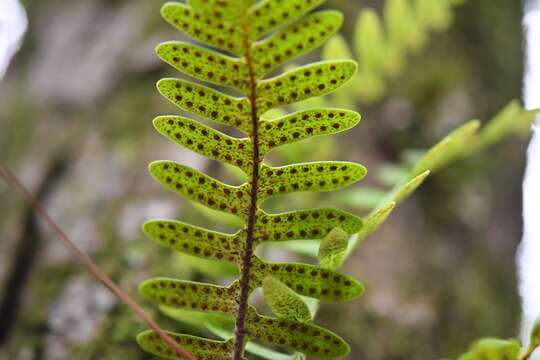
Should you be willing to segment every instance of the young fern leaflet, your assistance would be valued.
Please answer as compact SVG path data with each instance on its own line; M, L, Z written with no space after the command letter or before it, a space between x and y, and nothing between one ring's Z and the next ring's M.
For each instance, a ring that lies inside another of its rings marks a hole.
M176 341L200 359L243 359L246 340L260 341L317 357L337 357L349 353L349 346L341 337L312 323L298 294L327 301L346 301L360 296L364 290L361 284L331 267L292 263L267 263L254 254L255 247L264 242L323 238L336 227L351 236L362 229L362 220L354 215L336 209L310 209L270 215L260 207L267 198L302 191L329 191L350 185L365 177L366 169L359 164L337 161L315 162L276 167L264 163L264 156L274 148L314 136L331 134L350 129L359 122L360 116L355 112L338 109L309 109L275 119L262 117L269 110L327 94L341 87L356 73L356 63L348 60L313 63L273 77L267 75L287 62L316 48L333 35L341 27L342 15L335 11L320 11L306 15L324 0L191 0L187 3L169 2L162 7L162 16L175 27L196 40L216 50L180 41L165 42L157 47L158 56L177 70L198 80L231 89L228 93L193 82L174 78L159 80L157 88L162 95L184 111L240 130L246 134L246 138L234 138L187 117L171 115L158 117L153 121L157 130L172 141L207 157L238 167L247 174L249 181L239 186L227 185L190 167L170 161L154 161L149 167L150 173L167 188L189 199L213 209L235 215L244 221L245 227L233 234L220 233L173 220L151 220L144 225L144 231L150 237L174 250L203 258L232 262L239 266L241 276L226 287L203 283L165 278L150 279L141 284L140 289L143 295L156 304L171 308L227 314L235 318L234 337L224 342L187 335L170 333ZM139 334L138 340L143 349L165 358L179 358L152 330ZM263 284L269 304L277 318L260 315L248 302L249 295ZM294 303L298 311L286 309L286 302ZM233 96L234 91L243 93L242 97Z

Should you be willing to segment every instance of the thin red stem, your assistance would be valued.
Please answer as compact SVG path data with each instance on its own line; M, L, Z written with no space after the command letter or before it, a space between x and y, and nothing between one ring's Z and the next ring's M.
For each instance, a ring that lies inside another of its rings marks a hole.
M245 57L249 75L250 90L249 99L251 106L251 112L252 132L251 137L253 145L252 161L253 165L251 180L250 203L248 213L246 233L246 242L241 267L240 294L238 304L238 310L235 323L235 329L234 360L241 360L243 355L245 336L246 335L245 322L248 307L250 274L252 263L254 236L258 197L257 191L259 178L260 162L259 137L258 131L257 88L257 83L254 71L251 55L251 43L249 39L249 33L246 26L244 30L244 39Z
M9 169L0 163L0 175L13 190L15 190L43 221L51 227L65 247L73 254L83 267L114 294L151 328L155 331L160 338L175 351L177 355L186 360L197 360L195 357L185 350L160 327L141 307L94 263L91 258L80 251L63 230L50 216L43 207Z

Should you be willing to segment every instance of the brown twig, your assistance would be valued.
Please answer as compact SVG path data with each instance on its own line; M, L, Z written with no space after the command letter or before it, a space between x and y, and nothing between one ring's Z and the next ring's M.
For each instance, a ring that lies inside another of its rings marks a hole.
M248 308L249 286L251 266L251 262L254 250L254 236L258 197L258 188L260 164L261 162L260 156L258 127L257 92L257 83L254 72L253 62L251 56L251 43L249 39L247 26L245 26L244 33L244 47L246 51L245 57L249 72L249 80L250 88L249 99L251 106L251 112L252 132L251 137L253 145L252 161L253 163L251 179L250 203L246 229L246 240L241 269L240 290L238 310L235 323L235 340L233 358L235 360L239 360L243 357L245 334L246 334L245 323Z
M9 273L4 286L3 297L0 301L0 322L2 325L0 328L0 346L7 341L13 329L16 325L21 306L21 302L33 268L38 257L41 245L41 235L38 228L37 215L30 207L24 210L23 221L23 225L17 241L15 250L11 256L11 263ZM51 164L45 173L36 190L35 197L39 202L43 201L54 188L67 170L68 164L68 158L63 151Z
M84 268L90 272L93 276L112 292L140 318L152 328L163 341L175 351L177 355L186 360L197 360L195 357L185 350L158 325L152 317L145 312L140 306L96 265L90 258L80 251L58 224L51 218L47 212L18 179L11 173L9 169L0 163L0 175L12 189L16 191L44 222L50 226L67 249L74 255Z

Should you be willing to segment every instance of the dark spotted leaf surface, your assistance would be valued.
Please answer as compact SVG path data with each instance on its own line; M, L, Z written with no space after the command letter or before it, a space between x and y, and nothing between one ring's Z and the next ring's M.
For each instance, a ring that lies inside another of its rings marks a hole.
M253 311L248 314L247 321L248 330L257 338L263 341L283 347L301 352L308 355L319 357L327 357L331 358L346 355L350 350L349 346L342 338L328 330L315 325L303 323L288 319L280 319L259 315Z
M205 229L178 221L170 220L156 220L147 221L142 228L147 236L176 251L185 253L196 256L214 260L224 260L234 262L240 261L240 254L238 250L239 240L237 235L230 235Z
M359 282L350 277L335 271L312 265L296 263L268 263L266 266L266 274L279 280L298 293L302 295L327 301L345 301L353 299L362 295L364 288Z
M217 312L234 315L236 313L235 298L236 292L234 287L227 288L215 285L167 278L156 278L147 280L140 284L139 291L148 299L157 304L173 308Z
M335 227L340 227L350 235L357 233L361 229L363 224L362 219L344 211L333 209L311 209L270 215L261 211L257 217L257 228L256 237L257 241L282 241L302 239L321 239Z
M179 334L168 332L166 333L185 349L200 360L231 360L233 342L228 342L212 340L189 335ZM152 330L148 330L138 335L137 340L140 346L147 351L157 356L167 359L180 359L168 345Z
M247 15L252 19L250 36L254 39L258 38L266 34L279 27L296 20L309 11L320 5L325 0L262 0L249 10Z
M311 163L298 164L275 168L276 167L265 167L261 172L262 176L259 189L260 193L260 198L264 199L274 195L280 195L302 191L325 191L332 190L344 187L358 181L364 177L366 173L366 169L361 165L355 163L345 162L315 162Z
M353 299L363 294L363 286L351 277L336 271L348 236L372 229L383 214L368 218L367 227L362 219L344 211L328 208L299 210L275 214L265 212L260 206L267 198L302 191L329 191L351 185L365 176L366 170L362 165L343 161L312 162L273 167L265 162L265 155L275 148L317 136L330 135L350 129L360 122L360 115L352 111L332 108L315 108L272 118L262 118L270 110L327 94L341 87L355 74L357 64L348 60L334 60L306 65L266 79L267 75L291 60L317 48L339 30L344 18L340 13L330 10L310 13L324 0L189 0L185 2L166 2L160 10L164 20L197 42L165 41L156 47L157 56L177 71L199 82L173 78L162 79L157 84L158 93L178 107L180 113L160 116L154 119L155 129L172 142L205 157L240 168L249 180L238 186L229 185L188 166L165 160L152 162L149 167L150 174L168 189L194 202L198 208L239 219L242 223L234 233L224 233L174 220L156 219L147 221L143 228L147 236L174 251L189 255L195 261L216 261L235 264L241 274L246 274L245 264L249 263L249 276L241 276L225 286L160 277L147 280L139 286L144 297L168 312L187 312L223 317L231 320L240 314L239 304L246 303L241 296L261 287L268 304L277 317L259 315L254 307L248 306L245 322L247 340L252 344L258 342L320 358L332 358L346 355L351 350L343 339L327 330L312 324L306 297L328 301L344 301ZM294 240L314 240L325 239L321 246L321 266L298 263L269 263L245 250L247 245ZM170 333L179 343L199 359L221 360L234 358L235 338L219 341ZM138 343L146 350L162 358L177 358L173 351L152 331L139 334ZM204 119L214 121L210 126L203 123ZM241 292L242 282L245 278L247 283Z
M188 5L177 2L169 2L163 5L161 12L163 18L175 27L196 40L214 47L237 54L243 54L243 49L242 38L239 27L237 23L225 20L223 16L216 16L216 13L209 12L207 8L197 10Z
M348 130L357 125L360 120L360 115L355 112L336 109L314 109L295 113L275 119L262 121L260 127L260 146L263 153L280 146L299 141L315 136L332 134Z
M248 88L249 84L246 80L248 76L248 69L246 64L239 59L224 55L217 52L184 42L175 42L171 41L160 44L156 49L157 55L163 60L171 65L180 72L198 79L220 85L232 87L245 92Z
M237 127L247 132L251 131L249 116L251 106L246 98L235 98L215 90L190 82L178 79L163 79L158 82L157 86L160 93L166 98L183 110L199 116L204 117L223 124Z
M197 9L202 12L218 18L222 18L227 21L236 22L238 21L240 16L248 9L248 7L254 4L256 0L238 0L234 1L226 0L189 0L189 3L192 7Z
M157 161L149 164L149 170L155 179L171 190L193 201L198 202L213 209L228 212L234 215L245 216L249 205L249 193L245 186L238 187L227 185L199 171L187 166L171 161Z
M318 47L333 35L340 27L344 18L341 13L334 11L325 11L313 14L290 26L257 43L253 50L254 55L253 57L258 69L257 76L261 77L285 63Z
M204 156L236 166L248 173L252 171L252 161L250 155L252 151L252 143L246 139L239 139L231 137L198 122L185 117L175 116L161 116L154 119L154 125L157 130L172 141Z
M270 79L260 81L257 87L258 98L257 105L260 114L270 109L284 105L291 104L313 97L325 95L335 90L343 85L355 74L357 66L355 62L347 60L337 61L321 62L301 67Z

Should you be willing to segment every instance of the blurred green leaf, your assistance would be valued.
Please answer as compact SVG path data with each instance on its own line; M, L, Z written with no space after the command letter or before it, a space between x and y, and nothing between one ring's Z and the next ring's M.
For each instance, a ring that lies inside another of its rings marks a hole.
M424 44L426 40L426 34L420 30L420 25L414 16L409 0L386 0L384 8L384 19L387 31L388 41L389 46L397 56L405 56L407 50L418 51ZM402 68L395 70L401 72ZM441 2L444 0L439 0L436 2ZM389 73L395 75L398 73Z
M426 170L414 178L406 182L402 185L397 187L394 191L391 192L389 198L385 201L392 201L398 204L405 200L408 197L419 187L430 174L431 172L430 170Z
M464 0L417 0L413 3L409 0L385 0L382 19L374 9L366 8L361 10L356 20L353 36L354 52L358 60L359 66L357 75L350 85L333 95L334 99L347 99L349 89L352 89L361 102L372 103L381 99L387 90L385 82L403 73L406 66L408 54L417 54L426 46L429 30L441 30L447 28L452 20L452 8L464 2ZM341 40L336 40L324 50L325 56L330 56L334 52L339 55L348 53Z
M478 141L475 146L473 151L477 151L494 144L500 141L504 138L510 135L521 135L530 131L531 126L534 121L537 114L540 113L540 109L526 111L518 101L514 100L504 108L490 121L480 130L478 137Z
M333 228L321 242L318 255L319 265L324 268L335 270L339 268L344 261L348 244L349 235L340 228Z
M356 92L363 101L372 102L378 100L384 93L386 89L384 81L383 70L383 66L387 57L386 51L387 43L382 25L379 17L373 9L366 9L361 11L357 18L354 33L354 47L359 63L359 70L355 81L355 85Z
M356 20L354 35L354 49L359 61L359 66L363 71L376 73L380 72L383 63L386 56L386 41L382 24L378 15L374 10L369 8L361 11Z
M326 43L323 49L322 56L322 60L332 60L347 59L352 57L352 55L346 40L340 34L336 34Z
M458 358L458 360L519 360L520 345L518 341L513 339L511 340L502 340L490 338L485 338L473 344L468 352Z
M415 16L419 24L426 29L438 31L442 31L448 28L452 21L453 16L451 6L456 6L460 4L456 1L450 0L439 0L435 1L431 0L415 0L414 7ZM462 4L464 1L460 1Z
M396 187L386 195L386 198L364 219L364 226L360 232L353 238L349 247L348 252L349 253L355 249L365 238L377 230L384 222L386 220L397 204L404 200L420 186L430 173L431 171L427 170L414 178Z
M540 346L540 321L538 321L533 328L530 335L530 343L528 348L527 351L529 354L533 354Z
M477 131L480 127L480 122L477 120L472 120L452 132L437 144L429 150L426 153L417 163L411 172L410 177L415 177L427 170L434 172L447 165L451 162L461 157L473 144Z
M513 101L491 120L485 127L480 130L480 122L476 120L471 120L453 131L420 157L409 174L406 181L401 183L389 192L385 194L383 198L365 220L364 227L354 238L350 243L348 254L355 248L369 235L378 229L392 211L395 205L403 201L420 186L428 175L435 171L499 141L511 134L520 134L526 131L530 131L530 127L540 109L529 111L525 111L518 101ZM407 151L406 158L408 162L418 157L418 151ZM396 170L396 179L400 174Z
M384 222L395 208L397 202L389 202L377 208L370 213L367 217L364 222L364 226L360 232L353 237L351 242L349 246L348 253L349 254L368 236L377 230Z
M525 132L529 132L536 115L540 110L525 111L518 101L513 101L497 114L493 119L480 129L480 124L479 120L472 120L453 131L442 140L426 152L416 164L411 172L411 177L415 176L427 170L434 172L447 165L453 162L496 143L500 141L505 137L513 134L519 135Z
M357 80L358 85L356 88L356 93L360 99L364 102L368 103L372 103L378 100L385 95L386 87L384 78L381 74L374 72L361 69L357 75Z

